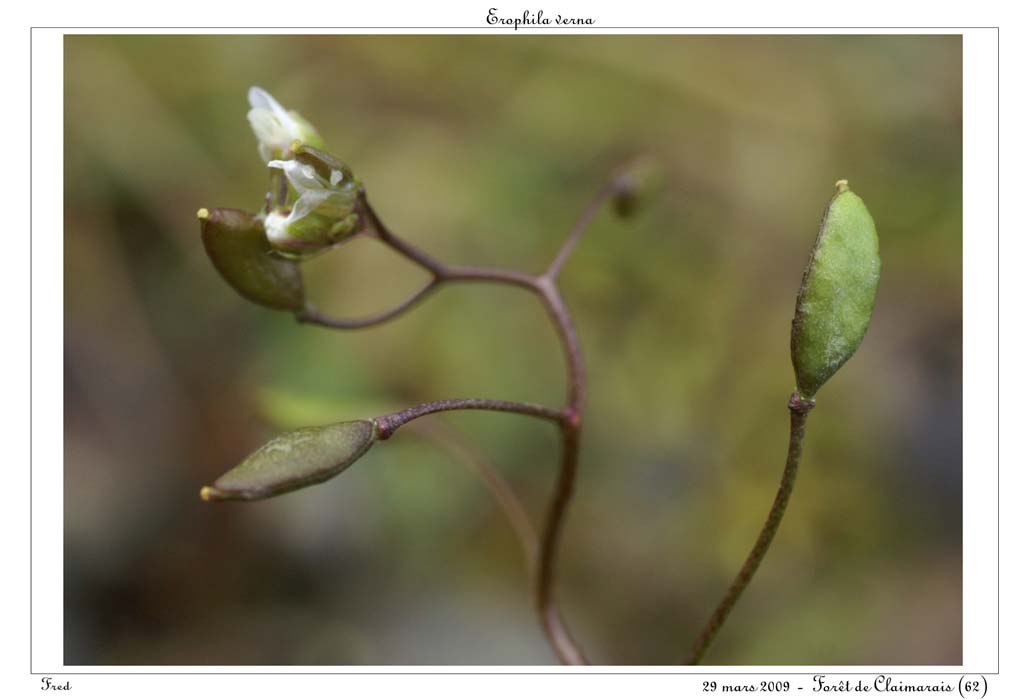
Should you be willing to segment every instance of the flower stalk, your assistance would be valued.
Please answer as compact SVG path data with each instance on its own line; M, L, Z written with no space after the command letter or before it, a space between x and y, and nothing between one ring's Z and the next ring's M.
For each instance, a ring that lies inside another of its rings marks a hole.
M803 399L799 393L794 393L789 400L790 420L789 445L784 469L778 490L769 513L756 541L739 572L696 640L686 664L691 665L698 664L744 591L753 578L770 547L783 519L797 479L807 418L808 414L815 406L815 401Z

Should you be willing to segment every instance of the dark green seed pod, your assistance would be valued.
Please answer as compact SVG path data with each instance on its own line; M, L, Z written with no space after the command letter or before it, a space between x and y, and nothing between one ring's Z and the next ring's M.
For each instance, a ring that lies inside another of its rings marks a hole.
M868 327L880 277L880 264L877 235L874 222L862 199L849 190L845 179L837 183L837 192L827 207L799 290L792 328L791 348L798 392L806 399L813 399L816 392L857 350Z
M262 222L253 214L233 209L201 209L198 213L204 247L213 264L225 281L244 297L258 304L278 310L298 311L304 308L305 296L300 269L296 262L278 255L272 248L266 236Z
M281 435L259 448L241 463L208 486L202 488L200 493L202 500L258 500L279 495L325 481L340 473L362 456L377 439L375 424L369 420L359 420L296 430Z

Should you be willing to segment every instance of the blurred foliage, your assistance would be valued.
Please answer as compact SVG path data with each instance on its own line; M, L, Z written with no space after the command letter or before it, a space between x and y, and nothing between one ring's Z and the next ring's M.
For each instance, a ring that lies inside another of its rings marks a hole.
M611 169L638 153L656 156L664 168L663 194L629 223L605 213L589 231L560 280L583 340L589 374L581 481L562 545L560 592L571 627L598 663L661 664L680 660L746 554L771 503L785 456L790 391L789 326L801 273L834 181L846 177L868 205L878 224L883 268L878 304L862 349L818 396L794 500L769 557L708 655L710 664L959 664L961 658L961 37L895 36L68 36L65 47L65 663L72 664L546 664L554 660L535 624L518 542L481 484L433 444L403 431L334 481L271 501L246 505L202 503L196 491L274 434L297 426L365 417L426 400L478 396L560 404L565 388L560 352L536 300L516 289L456 286L389 326L358 333L329 332L247 303L223 283L204 255L194 214L199 206L260 207L266 177L245 118L247 87L258 84L307 117L367 186L372 200L393 229L448 262L542 270L586 201ZM372 313L414 290L424 275L370 241L356 241L305 266L312 297L330 313ZM499 465L540 520L555 473L558 441L551 426L509 415L456 415L449 419Z

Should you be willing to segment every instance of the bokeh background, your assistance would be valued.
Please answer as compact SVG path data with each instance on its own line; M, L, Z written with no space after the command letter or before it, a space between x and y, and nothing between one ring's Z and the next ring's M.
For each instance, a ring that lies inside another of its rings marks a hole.
M513 530L467 465L426 435L403 430L333 482L255 505L202 503L196 492L272 435L292 427L370 416L435 398L477 396L560 404L565 390L561 356L541 307L520 289L464 286L444 290L410 315L378 329L346 334L297 324L287 315L250 306L221 281L203 253L195 213L200 206L259 208L267 180L245 117L247 87L260 84L316 125L333 151L351 165L394 230L449 262L542 270L582 207L613 167L639 152L657 156L666 174L661 195L631 222L601 214L560 280L583 340L589 380L581 477L562 545L560 592L568 621L596 663L660 664L680 661L750 547L775 493L785 454L792 373L787 342L797 286L824 207L840 177L865 199L879 226L883 272L877 308L861 351L819 394L795 497L771 553L706 659L721 664L959 664L961 656L961 38L956 36L437 36L68 36L65 46L65 664L546 664L554 662L532 615L526 568ZM374 242L360 240L306 265L310 294L325 310L350 316L374 312L410 293L425 276ZM538 526L555 475L558 441L551 426L517 416L452 414L446 422L511 480Z

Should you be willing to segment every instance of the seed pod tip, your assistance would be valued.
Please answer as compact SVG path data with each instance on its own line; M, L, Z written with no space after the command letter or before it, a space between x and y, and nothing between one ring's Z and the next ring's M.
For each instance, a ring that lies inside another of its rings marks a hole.
M200 498L206 502L217 500L221 494L221 492L210 486L205 486L200 489Z

